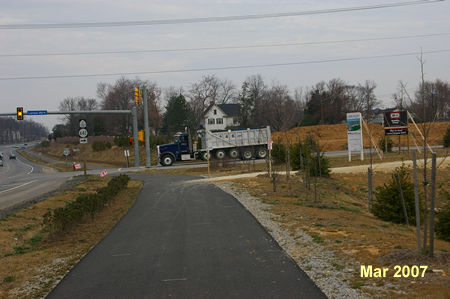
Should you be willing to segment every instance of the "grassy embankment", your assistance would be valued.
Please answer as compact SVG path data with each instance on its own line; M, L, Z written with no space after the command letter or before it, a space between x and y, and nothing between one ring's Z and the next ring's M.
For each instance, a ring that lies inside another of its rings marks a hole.
M60 207L64 207L66 202L74 200L79 194L96 192L97 189L106 185L110 178L89 177L72 189L64 192L11 214L0 220L0 281L0 298L20 298L43 297L65 273L73 267L83 255L108 233L113 226L122 218L133 204L142 185L142 182L132 181L128 182L128 188L122 191L101 211L97 213L93 219L87 217L71 231L57 236L51 236L42 224L44 214L48 211Z

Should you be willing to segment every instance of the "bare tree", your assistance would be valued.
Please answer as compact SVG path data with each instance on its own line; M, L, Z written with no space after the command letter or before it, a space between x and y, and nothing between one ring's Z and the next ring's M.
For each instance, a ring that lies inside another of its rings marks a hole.
M364 118L368 121L370 121L373 115L373 110L376 106L380 104L380 101L375 97L377 96L373 93L376 87L377 86L375 82L369 80L365 80L364 84L358 84L357 91L358 89L358 95L359 101L361 104L363 110L363 114Z
M91 98L77 97L69 97L61 101L59 105L59 111L86 111L98 109L97 108L98 105L96 100ZM75 136L77 133L79 125L80 118L87 119L90 127L92 123L93 115L83 115L67 114L64 118L66 123L65 125L67 133L72 136Z

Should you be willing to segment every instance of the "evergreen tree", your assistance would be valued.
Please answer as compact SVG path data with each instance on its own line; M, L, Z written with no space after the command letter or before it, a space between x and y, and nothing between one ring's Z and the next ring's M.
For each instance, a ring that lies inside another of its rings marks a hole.
M163 132L169 136L173 135L175 132L183 130L186 125L188 121L189 113L188 106L187 102L185 98L181 93L177 96L173 96L170 98L166 107L165 106L166 110L163 116Z

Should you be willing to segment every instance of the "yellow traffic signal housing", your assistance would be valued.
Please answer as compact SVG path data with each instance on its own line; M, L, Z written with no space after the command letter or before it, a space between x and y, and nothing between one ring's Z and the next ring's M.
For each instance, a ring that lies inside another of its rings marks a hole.
M142 103L141 102L141 89L139 88L135 88L135 102L138 104Z
M138 133L138 139L140 142L144 142L144 130L139 130Z
M24 116L23 115L23 107L17 107L17 120L23 120Z

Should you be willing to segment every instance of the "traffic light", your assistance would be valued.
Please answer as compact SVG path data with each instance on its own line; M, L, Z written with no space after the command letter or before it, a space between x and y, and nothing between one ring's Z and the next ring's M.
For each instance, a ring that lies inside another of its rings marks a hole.
M23 120L23 107L17 107L17 120Z
M142 103L141 102L141 89L139 88L135 88L135 102L138 104Z
M129 139L129 144L130 146L133 145L133 139L131 136Z

